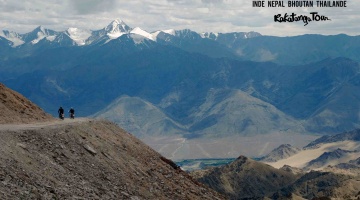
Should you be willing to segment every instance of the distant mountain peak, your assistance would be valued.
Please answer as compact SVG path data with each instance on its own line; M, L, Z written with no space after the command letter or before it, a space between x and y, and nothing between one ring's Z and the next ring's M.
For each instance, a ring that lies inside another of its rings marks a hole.
M119 37L124 34L129 33L132 29L123 21L119 19L116 19L110 23L105 29L105 30L107 34L111 39L115 39Z
M121 24L125 24L126 25L124 21L118 18L114 20L113 23Z
M176 31L173 29L169 29L165 30L159 30L151 33L151 35L155 38L153 39L157 39L160 34L160 38L166 41L168 41L169 40L168 35L174 36L176 35Z
M149 39L153 41L156 41L156 36L153 35L143 30L139 27L137 27L133 29L130 33L142 36L143 37Z
M11 45L13 47L15 47L23 44L25 42L21 40L21 36L17 33L12 31L4 30L1 33L0 31L0 36L1 36L12 42Z
M45 33L46 31L46 29L41 25L39 26L38 26L35 30L39 32Z
M174 37L175 36L183 38L194 39L201 38L201 36L197 33L189 29L185 29L181 30L176 30L175 33Z
M42 35L47 36L52 35L51 33L56 31L52 31L49 29L47 29L43 26L41 25L37 27L31 32L36 34L38 35Z
M175 30L173 29L169 29L167 30L162 30L162 32L172 35L175 35Z
M281 145L272 151L267 155L262 158L261 161L268 162L275 162L279 160L287 158L299 152L301 150L298 148L294 147L289 144L283 144Z
M200 34L202 38L207 38L211 39L216 40L219 34L220 33L207 32L202 33Z
M26 43L30 43L35 44L39 42L41 40L45 38L49 40L50 41L54 40L55 38L58 33L55 31L48 29L44 28L43 26L39 26L29 33L22 35L22 40Z

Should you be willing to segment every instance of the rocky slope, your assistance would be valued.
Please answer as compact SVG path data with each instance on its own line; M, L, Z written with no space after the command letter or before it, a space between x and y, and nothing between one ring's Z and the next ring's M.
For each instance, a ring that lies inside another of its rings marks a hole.
M229 164L219 167L198 171L191 172L194 177L201 182L208 185L215 190L226 195L230 199L355 199L359 198L360 184L360 180L358 176L347 175L343 174L327 172L313 171L306 173L298 169L289 166L285 166L281 169L277 169L265 164L250 159L242 156L236 160Z
M0 199L14 199L19 198L32 199L36 198L55 199L186 199L221 199L221 196L196 181L192 180L187 174L176 167L173 163L145 145L140 141L114 124L106 121L89 121L67 124L59 124L38 129L6 130L0 130L0 163Z
M17 94L6 89L3 94L7 95L6 102L13 102L6 107L8 113L17 113L17 109L27 105L32 109L21 112L10 120L1 115L2 122L10 122L15 124L0 124L0 199L212 199L224 199L224 197L195 180L182 170L172 161L162 156L133 136L111 122L86 119L76 119L54 120L28 101ZM34 113L28 124L21 123L27 116L27 112ZM48 121L39 123L29 123L35 121Z
M327 172L312 171L297 179L294 183L289 186L284 188L270 196L268 196L272 199L299 199L299 197L302 199L356 199L360 198L360 180L353 177L346 175Z
M345 174L359 177L360 175L360 164L354 163L350 161L351 162L345 163L341 163L334 166L328 166L321 171L331 172L339 174ZM356 159L359 160L360 158Z
M50 115L45 113L41 108L34 104L30 101L20 94L6 87L4 84L0 83L0 124L11 123L26 123L46 121L54 119Z

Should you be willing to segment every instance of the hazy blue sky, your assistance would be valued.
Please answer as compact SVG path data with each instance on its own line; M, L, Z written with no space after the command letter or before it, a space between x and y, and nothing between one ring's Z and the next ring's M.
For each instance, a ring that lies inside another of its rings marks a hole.
M345 33L351 35L360 35L360 0L347 0L347 8L320 8L316 7L310 8L271 8L267 7L263 8L258 8L252 7L252 0L130 0L19 0L0 0L0 29L15 31L21 33L29 32L40 25L58 31L63 31L70 27L97 30L106 26L115 19L121 19L132 28L139 27L150 32L165 29L183 29L187 28L199 32L225 32L256 31L266 35L277 35L281 36L307 34L334 34ZM303 22L289 23L274 23L274 14L294 13L301 15L308 15L315 11L322 15L329 17L332 21L318 22L311 22L305 27ZM285 5L288 1L284 1Z

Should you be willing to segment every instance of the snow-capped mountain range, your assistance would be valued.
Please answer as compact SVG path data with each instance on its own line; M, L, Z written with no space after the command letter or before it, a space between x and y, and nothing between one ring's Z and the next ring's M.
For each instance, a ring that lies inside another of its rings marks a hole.
M107 26L100 30L96 30L94 31L72 27L60 32L47 29L42 26L38 27L29 33L21 34L6 30L0 31L0 36L10 41L12 47L15 47L26 44L32 44L34 45L45 39L52 42L64 43L64 39L68 43L70 40L72 45L80 46L89 45L100 42L106 43L110 41L118 38L124 35L129 35L133 39L136 44L138 44L145 40L148 40L156 42L159 35L163 36L179 36L187 32L193 32L189 30L176 30L172 29L155 31L150 33L144 30L139 27L131 28L123 21L119 19L116 19ZM249 33L235 33L233 37L248 38L260 36L260 33L251 32ZM202 38L208 38L214 40L222 33L215 33L209 32L207 33L201 33L197 35Z

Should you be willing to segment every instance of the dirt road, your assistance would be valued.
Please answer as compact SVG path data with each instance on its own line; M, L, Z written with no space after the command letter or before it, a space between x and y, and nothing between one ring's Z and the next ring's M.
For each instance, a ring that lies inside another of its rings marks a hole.
M50 127L62 125L81 123L92 121L95 119L85 118L81 118L69 119L67 118L63 120L57 119L50 121L37 123L23 124L0 124L0 131L9 131L26 130L30 130L48 127Z

